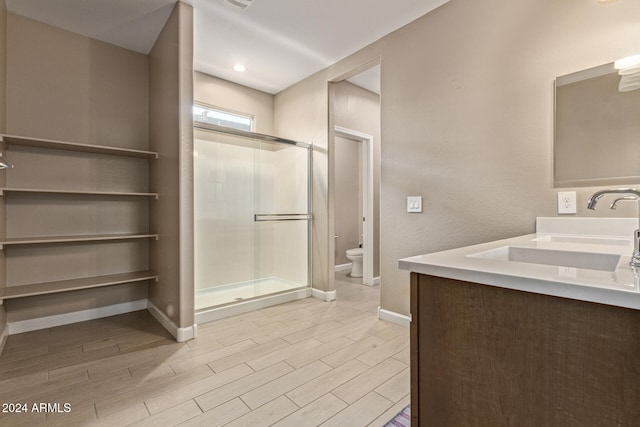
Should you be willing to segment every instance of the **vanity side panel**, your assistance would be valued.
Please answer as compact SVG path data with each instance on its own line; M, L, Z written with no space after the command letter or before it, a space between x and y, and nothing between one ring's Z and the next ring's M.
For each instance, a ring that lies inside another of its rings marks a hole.
M419 343L419 391L420 425L599 425L637 425L640 420L640 337L640 312L626 309L429 276L420 275L417 296Z
M420 279L422 275L413 272L411 273L410 296L410 312L411 316L410 331L410 374L411 382L410 387L411 425L419 425L420 393L420 380L419 367L423 364L420 360L421 351L420 353L419 338L420 334L419 325L420 323L419 318L420 314L419 305L420 298L419 294L420 286Z

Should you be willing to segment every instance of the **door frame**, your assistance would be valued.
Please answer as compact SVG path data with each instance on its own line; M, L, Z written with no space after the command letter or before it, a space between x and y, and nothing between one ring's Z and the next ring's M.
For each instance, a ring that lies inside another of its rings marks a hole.
M363 217L363 246L364 250L363 259L363 284L370 286L374 285L374 247L375 243L374 224L374 163L373 148L374 140L372 135L367 134L351 129L339 126L334 126L334 135L362 143L362 163L363 167L361 173L363 188L362 195Z

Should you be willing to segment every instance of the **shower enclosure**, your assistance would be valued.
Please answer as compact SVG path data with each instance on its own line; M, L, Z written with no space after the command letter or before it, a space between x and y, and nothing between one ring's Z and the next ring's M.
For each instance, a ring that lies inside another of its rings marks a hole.
M194 133L195 296L196 322L200 323L259 308L310 296L310 164L311 150L308 144L217 126L196 123Z

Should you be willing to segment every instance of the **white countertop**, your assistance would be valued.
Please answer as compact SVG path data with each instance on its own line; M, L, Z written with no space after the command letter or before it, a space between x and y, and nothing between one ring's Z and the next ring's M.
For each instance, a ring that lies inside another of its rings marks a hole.
M555 218L537 218L536 233L502 240L401 259L398 264L401 269L424 274L548 295L617 306L640 310L640 269L634 269L628 265L633 249L632 233L638 226L638 218L605 218L553 217ZM537 255L542 254L548 258L544 263L521 262L508 259L517 256L517 251ZM589 260L579 268L570 262L564 263L563 256L581 261L595 255L594 260L614 261L612 267L602 266ZM548 266L547 262L561 264Z

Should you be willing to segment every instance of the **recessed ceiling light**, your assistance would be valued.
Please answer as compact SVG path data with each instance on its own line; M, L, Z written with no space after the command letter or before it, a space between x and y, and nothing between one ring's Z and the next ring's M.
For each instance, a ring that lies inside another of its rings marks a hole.
M246 67L244 65L240 64L235 64L237 65L234 65L233 69L238 72L244 72L246 71Z

